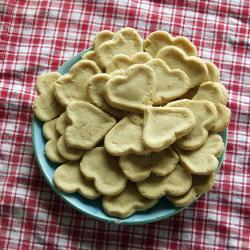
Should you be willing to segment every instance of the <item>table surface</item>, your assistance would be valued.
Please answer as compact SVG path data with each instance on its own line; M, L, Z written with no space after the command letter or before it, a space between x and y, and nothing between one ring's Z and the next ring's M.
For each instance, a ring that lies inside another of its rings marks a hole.
M48 0L44 1L2 0L0 7L0 129L0 249L149 249L250 249L250 234L249 221L250 209L250 60L250 45L249 26L250 2L246 1L158 1L141 0L127 1L123 0L115 1L106 0L88 1ZM213 61L221 69L221 82L227 87L229 94L228 106L232 112L226 158L216 179L216 183L211 192L201 197L197 202L174 217L160 222L138 226L113 225L91 219L73 210L55 195L44 180L35 161L31 141L32 104L35 96L35 83L37 75L49 71L54 71L67 60L79 52L91 46L91 42L96 32L105 29L115 31L124 26L137 28L142 37L155 30L165 30L174 35L185 35L198 47L198 55L204 59Z

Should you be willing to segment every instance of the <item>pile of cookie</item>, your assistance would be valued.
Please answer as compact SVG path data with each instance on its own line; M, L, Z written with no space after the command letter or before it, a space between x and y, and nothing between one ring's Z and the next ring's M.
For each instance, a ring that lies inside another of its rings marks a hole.
M68 74L61 75L57 72L45 73L38 77L36 87L38 95L34 103L34 111L37 118L44 122L43 133L46 139L45 154L50 161L59 164L54 174L54 183L61 191L69 193L77 192L88 199L95 199L102 196L103 209L108 215L123 218L127 217L138 211L149 209L156 204L161 197L165 197L177 207L188 205L194 201L199 194L207 192L212 188L215 180L215 172L218 166L218 159L224 149L222 138L218 133L228 126L230 119L230 111L226 106L228 97L226 89L220 82L218 68L212 63L198 58L195 46L185 37L172 37L169 33L162 31L153 32L143 41L136 30L126 27L115 33L105 30L96 34L93 43L93 50L84 54L82 59L72 66Z

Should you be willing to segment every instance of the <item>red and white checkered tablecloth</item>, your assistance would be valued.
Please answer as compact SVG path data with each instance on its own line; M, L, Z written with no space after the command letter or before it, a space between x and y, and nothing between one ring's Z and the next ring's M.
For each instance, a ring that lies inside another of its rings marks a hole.
M131 1L121 0L117 1L105 0L88 1L80 0L1 0L0 5L0 135L0 249L146 249L250 249L250 243L250 81L250 19L250 2L237 0L227 1L181 1L137 0ZM96 32L105 29L116 30L127 25L136 28L144 38L151 31L162 29L174 35L185 35L197 46L199 56L216 63L221 70L221 80L229 92L229 106L232 111L226 159L217 177L215 186L211 192L203 196L191 206L172 218L155 223L138 226L127 226L108 224L91 219L73 210L55 195L44 180L35 161L31 141L32 104L35 96L34 86L37 75L49 71L54 71L68 59L79 52L91 46L91 42Z

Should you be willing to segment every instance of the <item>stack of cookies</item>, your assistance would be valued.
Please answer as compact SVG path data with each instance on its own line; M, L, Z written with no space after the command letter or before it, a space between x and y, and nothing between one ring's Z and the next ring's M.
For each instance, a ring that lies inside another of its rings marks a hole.
M155 205L162 196L177 206L186 206L193 202L199 194L207 192L212 188L215 180L215 172L218 166L218 160L224 149L222 138L218 133L228 126L230 119L230 111L226 106L228 96L225 87L220 83L219 72L214 64L198 58L195 46L185 37L172 37L169 33L162 31L154 31L143 41L136 30L126 27L115 33L105 30L98 33L93 42L93 50L88 52L70 69L69 73L62 75L56 72L46 73L38 77L36 87L38 95L34 103L34 111L37 118L44 122L43 133L46 139L45 154L51 162L59 164L54 174L54 183L61 191L69 193L77 192L88 199L95 199L102 196L103 209L108 215L123 218L130 216L137 211L146 210Z

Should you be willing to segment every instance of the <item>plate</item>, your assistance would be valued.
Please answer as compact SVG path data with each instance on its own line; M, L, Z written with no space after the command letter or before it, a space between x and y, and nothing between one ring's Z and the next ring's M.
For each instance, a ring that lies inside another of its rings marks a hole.
M128 224L133 225L138 224L142 224L159 221L160 220L166 219L180 212L180 211L186 207L177 208L172 205L167 199L161 198L157 205L150 209L146 211L142 212L138 212L131 216L125 219L119 219L106 215L102 209L101 198L94 200L89 200L84 198L78 194L67 194L62 192L56 188L53 182L53 178L55 170L58 165L51 162L47 159L44 152L46 141L42 133L42 129L43 123L34 116L32 123L32 142L36 160L41 171L45 179L54 192L68 204L80 212L95 219L107 222L119 224ZM81 59L82 55L89 51L89 49L78 54L69 60L58 69L58 73L64 74L68 73L71 67L77 62ZM222 155L219 159L218 171L224 159L226 146L227 142L227 129L219 133L223 139L225 147Z

